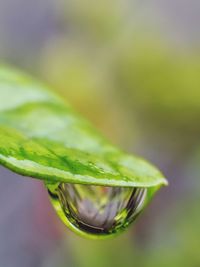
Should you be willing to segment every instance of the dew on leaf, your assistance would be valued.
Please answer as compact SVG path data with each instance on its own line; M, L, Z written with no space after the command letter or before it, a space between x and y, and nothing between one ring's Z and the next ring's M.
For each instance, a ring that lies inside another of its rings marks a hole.
M61 220L72 230L82 235L95 238L111 236L125 230L136 218L142 210L145 202L147 189L143 188L106 187L102 186L86 185L62 183L56 184L47 184L47 186L51 201Z

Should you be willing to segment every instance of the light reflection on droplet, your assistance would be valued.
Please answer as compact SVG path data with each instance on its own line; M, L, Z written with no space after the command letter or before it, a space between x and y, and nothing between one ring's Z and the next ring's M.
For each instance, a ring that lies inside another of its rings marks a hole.
M59 215L65 224L73 230L78 233L95 237L102 236L107 236L116 234L129 226L135 219L141 211L144 205L147 189L143 188L106 187L101 186L85 185L60 183L56 185L47 185L49 194L53 205Z

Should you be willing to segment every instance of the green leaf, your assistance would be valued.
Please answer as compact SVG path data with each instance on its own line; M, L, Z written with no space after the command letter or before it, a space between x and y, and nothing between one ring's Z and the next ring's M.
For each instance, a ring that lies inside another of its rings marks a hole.
M0 69L0 163L12 170L23 175L41 179L52 183L60 181L70 183L75 183L99 185L112 186L137 187L152 187L152 192L161 186L167 184L167 182L161 173L154 167L142 159L137 157L126 154L111 144L94 129L92 125L78 114L65 102L48 89L47 87L28 76L16 70L1 66Z

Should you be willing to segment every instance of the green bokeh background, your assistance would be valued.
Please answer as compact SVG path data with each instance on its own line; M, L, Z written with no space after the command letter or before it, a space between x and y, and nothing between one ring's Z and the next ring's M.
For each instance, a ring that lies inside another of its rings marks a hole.
M103 1L82 0L54 1L47 0L39 1L0 1L0 55L2 60L24 69L48 83L80 112L91 120L110 140L129 152L139 154L156 164L165 173L171 185L161 190L133 227L125 234L115 239L104 241L93 241L82 239L69 232L57 218L47 199L47 194L40 182L32 180L28 187L33 196L32 207L34 211L33 222L36 215L39 219L41 233L48 229L44 236L37 232L36 237L20 236L20 240L32 243L30 249L22 248L18 253L15 246L8 245L6 253L0 262L1 266L68 267L134 267L200 267L200 214L199 210L200 192L199 168L200 156L200 36L199 32L200 22L199 12L200 6L199 1ZM17 224L27 224L26 220L22 219L19 208ZM30 256L23 266L18 258L24 259L29 254L34 256L34 261ZM17 252L18 257L13 266L11 260ZM25 203L30 202L29 198L22 193ZM27 231L31 231L36 227L35 221ZM7 195L11 204L13 194ZM0 251L5 240L1 238ZM1 212L0 220L7 215ZM9 239L19 238L10 234ZM13 174L9 174L10 184ZM3 182L3 175L1 170L0 175ZM41 206L39 213L37 203ZM25 181L20 177L21 184ZM28 216L25 211L23 218ZM37 242L31 240L36 238Z

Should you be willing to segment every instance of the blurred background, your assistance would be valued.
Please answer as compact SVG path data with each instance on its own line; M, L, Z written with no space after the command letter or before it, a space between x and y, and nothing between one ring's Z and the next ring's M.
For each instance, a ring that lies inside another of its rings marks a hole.
M68 101L81 113L92 121L110 140L129 152L133 152L150 160L162 170L170 182L170 186L161 190L156 196L150 205L129 231L118 238L107 241L92 241L83 239L68 231L59 220L49 202L47 193L41 181L24 178L0 167L0 267L135 267L200 267L200 214L199 210L200 192L200 139L200 8L200 0L150 0L146 1L132 0L110 0L106 1L78 0L0 0L0 55L1 61L17 66L46 82Z

